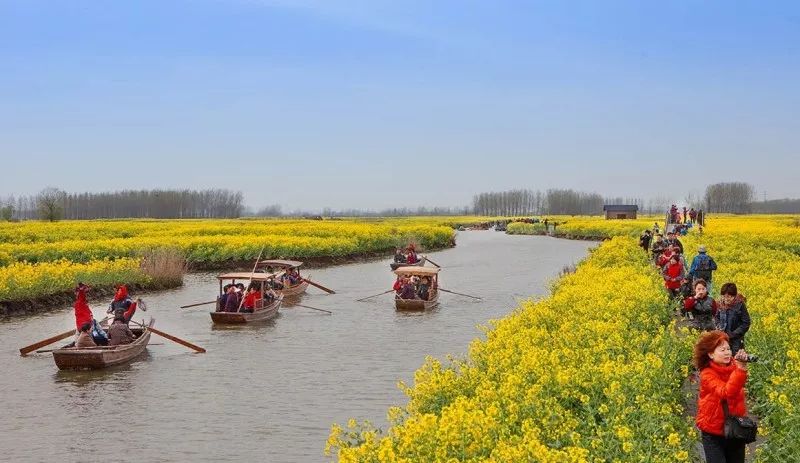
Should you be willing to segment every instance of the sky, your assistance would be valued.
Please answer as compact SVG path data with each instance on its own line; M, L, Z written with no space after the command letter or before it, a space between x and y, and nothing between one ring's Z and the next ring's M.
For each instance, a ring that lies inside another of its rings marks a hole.
M58 0L0 0L0 196L33 194L50 185L71 192L161 188L225 188L242 191L249 207L279 204L286 210L468 205L475 193L520 188L572 188L611 196L684 198L688 192L701 193L709 182L748 181L766 198L800 197L800 2L646 1L603 1L165 0L110 1Z

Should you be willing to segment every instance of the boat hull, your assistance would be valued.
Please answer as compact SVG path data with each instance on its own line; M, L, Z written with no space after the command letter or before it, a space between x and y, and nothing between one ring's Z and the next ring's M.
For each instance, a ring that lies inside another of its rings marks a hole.
M273 318L277 315L284 296L279 296L274 302L252 313L246 312L210 312L211 319L214 324L223 325L230 325L250 323L265 321Z
M438 291L436 291L430 299L426 301L419 299L414 299L412 300L395 297L395 302L396 310L401 311L422 311L434 308L438 303Z
M285 297L292 297L297 296L305 292L310 283L304 281L292 287L286 287L282 289L275 291Z
M57 367L61 370L90 369L101 369L126 363L143 353L150 339L151 333L149 329L134 328L130 330L139 336L130 344L109 347L101 346L86 348L79 348L71 347L58 349L53 351L53 357ZM147 326L154 326L154 319L151 318Z

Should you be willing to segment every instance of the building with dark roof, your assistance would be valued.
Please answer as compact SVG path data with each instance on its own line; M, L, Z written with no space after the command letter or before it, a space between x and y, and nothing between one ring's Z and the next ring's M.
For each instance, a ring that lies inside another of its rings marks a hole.
M637 219L638 205L604 205L603 208L607 220L614 219Z

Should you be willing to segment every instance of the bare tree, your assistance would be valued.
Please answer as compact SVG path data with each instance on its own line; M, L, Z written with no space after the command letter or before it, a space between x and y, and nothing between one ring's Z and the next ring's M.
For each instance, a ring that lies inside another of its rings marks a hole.
M63 215L64 208L63 204L66 193L59 189L54 187L47 187L38 194L36 202L40 218L47 221L54 222L61 219Z
M742 182L730 182L728 183L719 183L707 186L704 199L705 205L706 212L734 213L741 214L750 212L752 203L755 196L755 189L752 185Z

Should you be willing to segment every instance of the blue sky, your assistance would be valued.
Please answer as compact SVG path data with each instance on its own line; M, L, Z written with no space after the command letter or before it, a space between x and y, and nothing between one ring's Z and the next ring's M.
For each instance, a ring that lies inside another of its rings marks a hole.
M507 189L568 187L617 196L669 196L679 199L716 181L749 181L770 198L800 197L797 175L800 165L800 4L792 2L626 1L559 2L228 0L156 1L0 0L0 196L33 193L48 185L76 192L139 188L229 188L243 191L249 205L283 204L284 209L359 208L468 204L475 192Z

